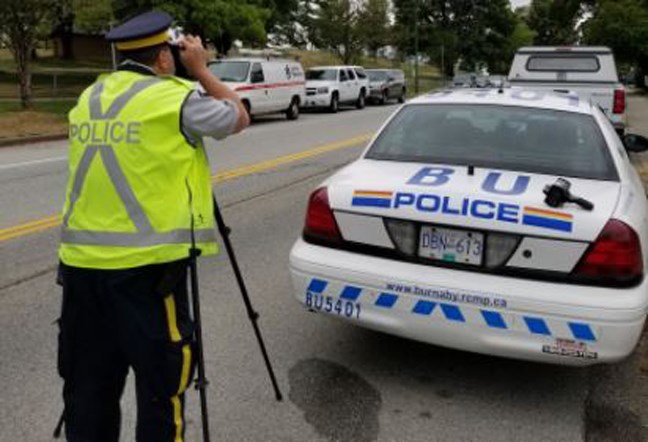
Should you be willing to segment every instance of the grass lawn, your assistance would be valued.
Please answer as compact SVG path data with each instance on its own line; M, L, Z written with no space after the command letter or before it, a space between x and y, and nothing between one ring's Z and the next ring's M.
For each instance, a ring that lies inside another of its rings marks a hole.
M4 139L34 136L51 135L63 134L67 132L67 113L75 104L75 100L51 100L53 101L35 102L34 109L26 111L21 110L19 102L0 102L0 140Z
M34 103L34 107L32 110L36 112L40 112L51 113L65 118L68 112L75 104L76 100L63 99L57 100L52 100L44 101L38 101ZM21 112L20 102L14 101L0 101L0 114L9 113Z

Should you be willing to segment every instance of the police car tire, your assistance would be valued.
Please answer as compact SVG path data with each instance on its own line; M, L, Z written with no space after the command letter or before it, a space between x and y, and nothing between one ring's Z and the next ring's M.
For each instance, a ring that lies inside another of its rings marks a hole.
M339 99L337 93L338 92L334 92L331 98L331 101L329 107L329 111L332 113L337 113L339 109Z
M356 102L356 108L358 109L362 109L364 108L366 104L365 95L365 91L363 90L361 90L360 94Z
M294 97L286 112L286 115L288 120L297 120L299 117L299 104L297 99L295 98Z

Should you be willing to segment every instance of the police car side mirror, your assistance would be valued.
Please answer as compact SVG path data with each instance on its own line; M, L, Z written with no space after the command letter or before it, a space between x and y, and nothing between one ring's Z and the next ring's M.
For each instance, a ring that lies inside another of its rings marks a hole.
M639 135L631 134L626 134L623 138L623 142L625 149L629 152L634 152L636 153L648 151L648 138Z

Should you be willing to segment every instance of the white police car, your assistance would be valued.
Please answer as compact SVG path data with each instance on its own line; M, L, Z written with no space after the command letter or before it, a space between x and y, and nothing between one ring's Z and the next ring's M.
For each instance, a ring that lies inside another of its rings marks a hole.
M292 248L290 266L297 298L307 309L343 318L362 326L434 344L486 354L562 364L582 365L620 360L632 352L640 336L648 309L648 280L644 275L648 262L648 209L641 181L629 161L626 151L647 150L648 139L632 135L620 140L602 111L575 96L520 89L442 91L415 99L395 112L359 159L324 182L310 197L303 235Z

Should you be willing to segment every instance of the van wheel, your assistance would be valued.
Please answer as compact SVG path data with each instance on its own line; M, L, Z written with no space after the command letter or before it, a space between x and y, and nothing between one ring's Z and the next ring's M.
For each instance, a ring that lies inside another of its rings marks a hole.
M356 102L356 108L358 109L362 109L365 107L366 103L365 96L365 92L363 88L360 93Z
M299 101L295 98L293 98L289 107L286 112L287 119L290 120L297 120L299 117Z
M242 103L248 116L251 122L252 117L251 112L251 108L250 103L246 100L245 99Z
M398 99L398 103L403 104L405 102L406 94L406 90L404 87L400 96Z
M339 98L337 92L332 93L331 101L329 107L329 111L332 113L337 113L339 109Z

